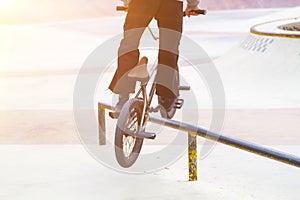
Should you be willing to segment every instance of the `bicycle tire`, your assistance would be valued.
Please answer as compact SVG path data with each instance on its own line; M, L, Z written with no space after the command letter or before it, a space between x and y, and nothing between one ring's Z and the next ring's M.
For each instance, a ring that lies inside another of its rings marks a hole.
M120 115L118 119L116 128L115 133L115 154L117 161L119 165L125 168L131 167L136 161L138 157L142 147L144 139L132 136L127 135L125 131L129 128L130 129L129 125L134 126L136 126L134 131L138 131L140 125L140 121L142 114L143 105L143 101L142 100L134 99L129 99L124 105L120 113ZM124 152L126 147L123 145L126 145L124 141L124 139L131 139L134 141L134 145L130 148L132 148L130 152Z

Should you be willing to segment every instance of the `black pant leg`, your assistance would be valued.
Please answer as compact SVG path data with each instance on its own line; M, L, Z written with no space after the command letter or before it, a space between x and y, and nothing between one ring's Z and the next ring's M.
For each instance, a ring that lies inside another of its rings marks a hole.
M156 80L157 84L156 89L156 95L163 96L173 98L179 96L178 85L179 87L178 63L177 65L179 54L179 46L182 32L183 14L183 6L182 2L177 1L173 0L163 0L160 5L160 9L156 16L160 32L160 40L158 60L158 70Z
M124 94L133 93L135 88L135 82L131 80L127 77L128 72L138 63L139 57L139 52L138 48L141 37L145 29L153 18L157 12L158 4L157 0L132 0L125 20L124 27L124 33L123 38L120 45L118 53L118 67L110 84L109 89L118 94Z

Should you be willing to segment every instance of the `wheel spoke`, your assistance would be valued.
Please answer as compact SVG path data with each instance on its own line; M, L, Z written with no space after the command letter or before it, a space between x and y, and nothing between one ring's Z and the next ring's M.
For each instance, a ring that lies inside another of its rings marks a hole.
M128 127L128 128L130 131L132 127L133 129L133 125L134 127L138 121L138 119L135 119L132 124Z
M136 138L131 136L123 136L123 150L125 157L129 158L129 157L131 154L133 150L135 144Z
M133 127L132 126L133 124L137 122L138 121L134 119L137 119L137 113L135 112L133 116L129 115L131 116L128 118L126 125L127 123L126 127ZM129 129L131 128L127 128Z
M125 112L122 118L118 120L118 136L116 140L115 138L116 152L117 160L121 166L125 166L126 167L130 166L134 163L138 156L142 145L143 139L144 138L139 138L134 134L137 134L141 127L141 111L143 104L142 105L143 102L139 100L131 100L130 104L124 112ZM121 147L121 149L117 149L116 147Z

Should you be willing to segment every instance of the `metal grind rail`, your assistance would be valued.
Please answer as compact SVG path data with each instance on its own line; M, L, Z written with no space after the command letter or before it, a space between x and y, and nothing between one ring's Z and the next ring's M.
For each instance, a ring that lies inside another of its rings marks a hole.
M159 124L164 126L182 131L188 133L188 144L189 166L189 181L193 181L197 180L197 136L203 137L229 146L233 147L255 154L274 160L290 165L300 168L300 157L281 151L260 145L236 138L231 137L227 136L195 126L186 123L150 115L150 121L153 123ZM106 145L105 113L105 109L113 111L114 107L108 104L104 103L98 103L98 109L99 131L99 145Z

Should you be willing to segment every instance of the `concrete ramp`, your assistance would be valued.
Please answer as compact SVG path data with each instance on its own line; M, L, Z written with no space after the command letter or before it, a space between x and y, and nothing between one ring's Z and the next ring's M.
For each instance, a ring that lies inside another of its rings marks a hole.
M299 24L300 18L294 18L294 19L274 21L257 25L251 28L251 33L243 41L220 58L216 62L224 84L227 101L228 108L300 108L300 32L296 31L287 31L280 28L286 24Z

